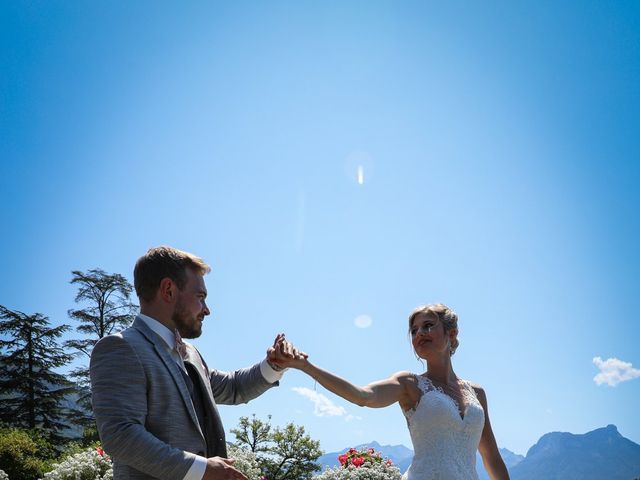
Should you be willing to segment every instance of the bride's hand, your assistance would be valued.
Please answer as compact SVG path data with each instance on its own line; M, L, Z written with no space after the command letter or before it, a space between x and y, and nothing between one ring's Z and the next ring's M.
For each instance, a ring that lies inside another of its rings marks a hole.
M306 363L308 355L295 347L288 341L285 338L284 334L279 334L276 338L272 347L269 348L267 352L267 361L273 365L274 364L280 368L302 368Z

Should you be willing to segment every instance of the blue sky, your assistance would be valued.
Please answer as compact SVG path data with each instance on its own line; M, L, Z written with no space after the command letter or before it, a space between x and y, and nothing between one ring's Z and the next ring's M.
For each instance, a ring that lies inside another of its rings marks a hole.
M98 267L130 277L134 262L149 246L168 244L200 254L214 267L207 280L212 313L197 344L212 367L231 370L259 359L277 332L283 331L322 366L361 384L401 370L423 371L413 355L406 333L406 315L420 303L445 302L460 314L460 347L453 360L458 375L484 385L498 444L522 454L546 431L584 432L613 422L630 439L640 443L640 392L638 243L640 193L640 8L637 2L446 2L188 2L15 2L0 5L0 192L1 208L0 305L29 312L43 312L55 323L70 323L66 311L74 306L70 272ZM327 452L373 440L386 444L411 444L399 406L371 411L347 404L298 372L288 372L280 387L248 405L221 409L227 427L232 428L240 415L273 415L273 424L301 423ZM614 384L616 373L630 377L614 386L595 383L597 356ZM364 314L372 320L367 328L356 327L355 319Z

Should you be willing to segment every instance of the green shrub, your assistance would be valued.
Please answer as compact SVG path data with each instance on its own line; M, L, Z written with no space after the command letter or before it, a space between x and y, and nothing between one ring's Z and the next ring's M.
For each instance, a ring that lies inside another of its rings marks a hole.
M33 480L41 477L47 469L47 462L44 460L50 455L53 450L50 444L40 437L34 432L13 428L2 428L0 431L0 470L3 470L11 480Z

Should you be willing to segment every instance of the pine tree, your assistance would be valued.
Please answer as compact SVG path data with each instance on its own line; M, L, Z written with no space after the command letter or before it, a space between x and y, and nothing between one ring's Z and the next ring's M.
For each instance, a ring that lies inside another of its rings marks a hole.
M72 278L70 283L78 285L78 291L74 302L87 305L83 308L69 310L68 315L81 324L76 327L76 331L82 334L84 338L68 340L64 346L76 350L77 354L85 356L87 363L73 370L71 376L76 380L80 393L78 402L85 412L75 422L86 427L93 426L93 419L91 414L90 385L88 364L92 349L100 339L127 327L133 320L137 306L131 303L131 295L134 289L124 276L117 274L109 274L100 269L91 269L86 272L72 271Z
M67 324L51 328L49 318L39 313L30 315L0 306L0 383L0 390L2 397L0 413L0 422L15 427L44 430L56 443L62 439L61 433L67 428L67 421L74 412L64 405L67 396L75 391L73 384L54 370L68 364L73 356L68 354L59 346L57 339L70 328Z

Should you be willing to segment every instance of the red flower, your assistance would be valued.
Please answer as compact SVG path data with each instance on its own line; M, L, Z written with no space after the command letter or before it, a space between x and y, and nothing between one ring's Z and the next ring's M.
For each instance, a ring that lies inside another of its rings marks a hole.
M370 448L366 451L370 454L373 455L375 452L376 451L372 448Z
M338 456L338 459L341 465L344 465L347 460L348 457L347 454L343 454L343 455Z
M104 456L104 450L100 447L96 447L96 451L100 456Z
M386 462L387 465L393 465L393 464L392 460L388 459Z
M354 453L355 453L358 451L354 448L350 448L348 452L349 454Z
M351 462L355 467L359 467L364 464L365 460L364 459L360 457L355 457L357 458L353 458Z

